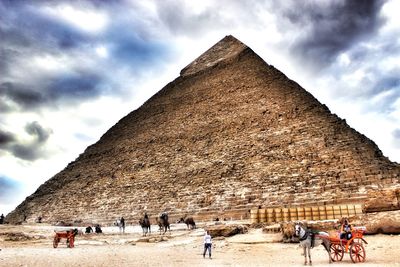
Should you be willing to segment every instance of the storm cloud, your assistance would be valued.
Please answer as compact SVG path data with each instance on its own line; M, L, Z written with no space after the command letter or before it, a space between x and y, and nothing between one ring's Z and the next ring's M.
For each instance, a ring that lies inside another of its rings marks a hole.
M103 95L117 95L130 87L122 82L129 74L131 79L145 71L147 67L165 58L169 48L162 42L153 40L149 36L139 35L142 23L122 16L109 19L107 24L101 32L91 32L85 28L85 21L77 25L61 19L63 12L79 12L66 6L70 1L56 3L52 1L39 1L35 6L23 1L2 1L0 6L0 69L2 74L0 81L0 112L27 111L38 110L44 107L59 107L97 98ZM84 15L99 11L108 14L107 8L121 8L116 1L108 5L106 1L95 4L90 1L81 1L80 6L88 10L80 16L85 19Z
M34 121L25 125L25 132L30 136L29 140L22 140L20 137L19 139L17 134L11 133L0 129L0 151L7 152L13 155L14 157L29 161L33 161L42 157L46 157L46 151L44 147L52 132L52 130L43 128L38 122Z
M6 147L9 143L14 142L16 138L15 135L9 132L4 131L0 129L0 150L2 147Z
M289 20L291 24L301 32L300 36L293 44L291 48L293 55L301 58L301 60L313 61L316 67L321 67L329 66L336 56L345 50L365 39L376 34L377 30L384 24L385 19L380 16L380 11L385 1L381 0L363 0L361 1L292 1L290 7L283 10L282 15Z

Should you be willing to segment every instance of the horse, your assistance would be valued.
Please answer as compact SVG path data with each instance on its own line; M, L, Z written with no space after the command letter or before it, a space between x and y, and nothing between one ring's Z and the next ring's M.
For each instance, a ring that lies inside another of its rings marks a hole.
M166 233L167 229L170 231L170 224L168 220L168 215L166 214L164 214L159 217L156 218L160 233L164 234ZM162 232L163 230L163 233Z
M329 263L333 262L331 261L330 252L330 242L328 233L324 232L318 232L315 234L310 231L311 230L305 229L298 223L294 225L295 229L295 236L299 237L300 241L300 246L303 247L303 251L305 259L304 265L307 265L307 253L308 251L309 264L312 265L311 255L310 253L310 249L321 244L323 245L328 254L329 262Z
M186 224L188 229L196 229L196 225L194 220L193 217L186 217L186 216L182 218L177 222L180 223L184 223Z
M115 226L118 226L120 234L122 231L124 234L125 230L125 223L124 223L119 219L117 219L114 223Z
M149 219L146 215L145 217L140 219L139 222L140 226L141 225L143 233L143 236L146 236L148 232L150 235L151 233L151 224Z

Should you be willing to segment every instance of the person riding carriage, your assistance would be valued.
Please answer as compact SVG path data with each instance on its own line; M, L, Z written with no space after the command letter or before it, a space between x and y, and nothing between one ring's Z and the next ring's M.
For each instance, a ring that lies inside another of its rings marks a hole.
M340 231L340 239L345 239L350 240L352 236L353 227L350 225L347 219L344 219L344 220L341 226Z

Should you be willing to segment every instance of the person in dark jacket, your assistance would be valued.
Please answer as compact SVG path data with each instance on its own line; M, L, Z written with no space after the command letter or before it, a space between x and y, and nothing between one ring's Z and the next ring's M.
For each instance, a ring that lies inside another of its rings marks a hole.
M349 223L347 219L346 218L341 226L340 233L340 238L343 239L347 239L347 240L351 239L352 235L353 228L352 227Z
M95 231L97 234L102 233L102 229L101 229L100 225L97 224L95 228Z

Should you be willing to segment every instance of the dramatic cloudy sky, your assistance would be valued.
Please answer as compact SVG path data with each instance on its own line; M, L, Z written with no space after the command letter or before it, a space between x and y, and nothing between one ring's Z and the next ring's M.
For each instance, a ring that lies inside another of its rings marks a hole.
M208 0L190 1L178 0L84 1L44 1L0 0L0 213L8 213L27 196L35 191L38 186L64 168L122 117L139 106L147 99L179 75L179 71L204 51L226 35L231 34L249 46L267 62L275 66L310 92L335 113L346 120L349 125L373 140L390 160L400 162L400 15L400 1L290 0L286 1L226 0Z

